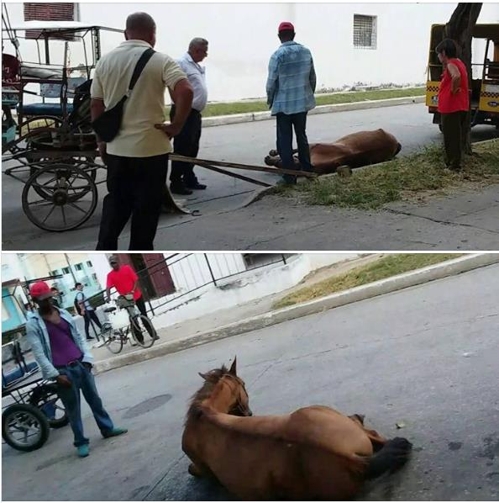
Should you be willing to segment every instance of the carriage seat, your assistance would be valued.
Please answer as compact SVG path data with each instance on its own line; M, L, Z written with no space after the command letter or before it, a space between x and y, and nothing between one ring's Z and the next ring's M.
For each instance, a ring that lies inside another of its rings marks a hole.
M28 116L44 116L48 115L51 116L62 117L62 105L59 103L35 103L33 104L24 104L22 110L23 115ZM67 103L67 113L71 113L73 111L73 107L72 103ZM19 104L16 109L19 113Z
M40 103L27 103L23 104L22 113L26 116L44 116L49 115L51 116L62 117L62 106L60 102L61 84L40 84L40 96L45 100ZM76 88L86 82L86 78L82 77L73 77L68 79L68 86L67 93L68 97L67 110L68 114L72 113L74 108L73 104L70 100L74 95ZM47 99L57 99L58 101L49 102L45 101Z
M5 388L9 386L24 377L32 374L38 369L38 365L35 360L26 364L26 368L19 366L16 367L11 370L7 371L2 370L2 388Z

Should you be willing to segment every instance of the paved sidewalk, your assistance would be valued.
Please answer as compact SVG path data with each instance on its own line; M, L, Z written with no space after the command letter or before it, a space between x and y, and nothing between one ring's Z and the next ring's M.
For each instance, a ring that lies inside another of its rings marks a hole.
M154 348L182 339L187 340L192 336L232 324L242 320L250 318L270 312L274 303L290 293L328 278L342 274L356 267L378 260L384 254L366 254L366 256L324 267L312 272L293 288L237 306L208 313L200 317L192 319L158 330L160 340L155 343ZM113 354L105 347L96 347L91 350L97 363L118 356ZM119 356L135 353L146 352L150 350L126 344Z

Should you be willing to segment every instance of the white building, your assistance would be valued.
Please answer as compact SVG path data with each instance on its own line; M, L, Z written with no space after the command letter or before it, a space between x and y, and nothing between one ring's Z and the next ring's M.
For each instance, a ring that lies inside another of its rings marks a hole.
M355 259L360 255L353 253L306 253L302 254L220 253L165 254L151 253L147 254L118 254L120 262L131 265L139 274L144 297L154 313L154 323L157 328L162 328L212 312L237 306L293 287L312 271L341 261ZM107 275L111 269L108 263L108 256L101 254L3 254L2 273L3 291L2 330L9 330L24 322L22 313L19 308L25 301L19 288L15 293L20 299L16 302L12 295L11 282L17 280L24 281L51 276L55 273L61 275L57 285L65 294L64 308L72 308L74 298L74 275L83 284L87 295L97 294L105 289ZM81 272L87 265L90 270ZM56 281L49 280L51 287Z
M79 21L120 28L124 27L126 16L139 9L150 13L157 22L157 49L175 57L181 57L192 37L205 37L209 42L209 57L205 60L210 101L226 101L261 97L265 95L265 84L269 57L278 46L277 27L282 20L293 21L297 34L296 39L310 48L314 56L319 90L337 89L360 83L368 85L396 84L401 85L425 82L430 28L432 24L444 23L448 21L457 3L239 3L157 3L153 4L79 3ZM499 3L484 4L478 23L499 23ZM11 25L24 22L23 5L8 3ZM119 42L121 35L110 35L103 38L103 51L107 52ZM33 45L21 44L23 59L32 61L37 57ZM78 58L75 52L73 62Z

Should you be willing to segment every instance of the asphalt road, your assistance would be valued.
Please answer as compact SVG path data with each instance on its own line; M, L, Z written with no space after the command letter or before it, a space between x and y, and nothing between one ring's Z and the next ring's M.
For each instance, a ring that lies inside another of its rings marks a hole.
M217 486L193 479L187 473L188 461L180 449L183 419L189 398L203 384L196 372L210 370L238 355L239 373L246 382L254 414L284 413L309 404L328 404L346 413L364 413L368 424L387 436L407 436L414 444L414 457L401 473L378 480L362 498L376 500L497 500L499 496L499 375L497 340L499 321L499 265L489 267L339 308L99 375L97 383L106 406L117 423L131 429L127 435L109 440L101 440L88 408L84 407L84 424L91 441L91 456L85 459L76 459L70 429L53 430L47 444L34 453L24 454L2 445L3 500L220 500L230 497ZM400 421L406 423L402 430L395 427Z
M424 104L417 104L384 108L316 115L310 116L308 120L308 136L310 142L330 142L354 131L382 128L396 135L403 147L400 155L408 154L421 147L441 140L441 135L436 126L431 124L431 119ZM180 201L191 210L198 210L202 216L164 214L160 221L156 248L172 249L169 245L178 234L185 236L185 240L171 245L178 249L203 249L196 245L196 238L189 242L188 237L191 233L187 224L194 222L199 228L216 229L223 217L215 214L221 211L229 211L241 206L258 186L197 167L196 171L200 180L208 185L207 191L200 191ZM102 198L105 194L104 184L99 185L99 203L94 214L86 224L76 230L62 233L50 233L37 228L25 216L21 207L21 196L23 184L4 175L2 180L3 214L3 250L59 250L94 249L100 220ZM270 149L275 148L275 122L271 120L241 124L204 128L199 158L263 165L263 159ZM473 141L491 138L497 134L494 128L481 126L473 130ZM276 181L276 175L250 172L244 174L272 183ZM217 246L222 240L217 236L215 242L206 244L207 249L223 249ZM224 249L236 249L236 243L232 240ZM129 244L125 236L120 245L125 250ZM101 170L96 181L102 181L106 171ZM241 216L241 222L247 223L247 216ZM238 218L238 212L234 211L231 217ZM295 249L304 249L299 242ZM3 171L11 165L6 162ZM242 227L240 221L235 226Z

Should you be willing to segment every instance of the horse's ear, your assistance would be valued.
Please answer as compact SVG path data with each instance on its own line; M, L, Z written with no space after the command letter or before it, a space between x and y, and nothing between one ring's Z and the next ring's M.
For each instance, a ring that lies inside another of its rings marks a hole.
M230 368L229 373L230 374L234 376L237 376L237 356L235 356L232 364Z
M200 372L198 374L202 379L206 381L208 380L207 375Z

